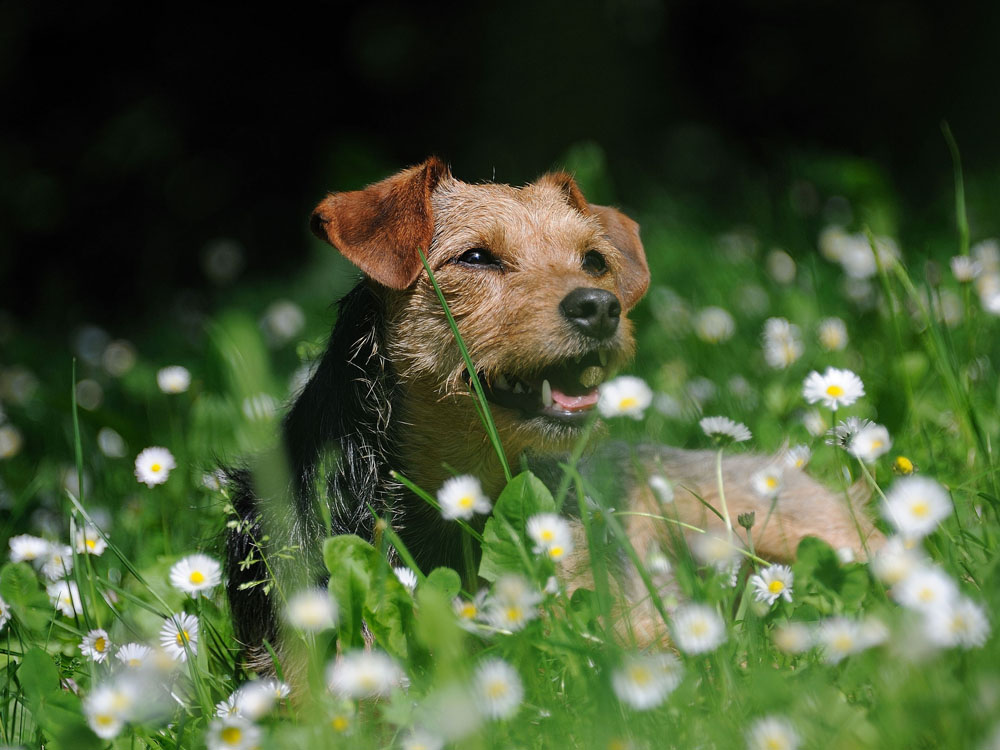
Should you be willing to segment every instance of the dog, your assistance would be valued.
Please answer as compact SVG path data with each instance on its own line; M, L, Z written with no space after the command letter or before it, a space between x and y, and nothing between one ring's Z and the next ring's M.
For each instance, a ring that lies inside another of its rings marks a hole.
M431 158L361 190L329 194L314 210L310 229L364 272L364 277L341 301L326 353L283 422L283 461L292 486L261 487L261 472L230 471L231 498L237 517L227 536L228 593L238 641L247 649L250 668L267 670L270 657L261 644L279 642L281 625L274 590L263 584L276 576L314 584L324 578L318 548L328 532L376 538L376 516L386 518L424 572L441 565L462 569L461 530L399 483L394 470L433 494L454 473L476 475L489 496L496 498L505 485L504 469L482 426L469 385L470 375L420 255L424 252L475 366L510 465L569 450L580 436L598 400L598 385L632 358L635 344L627 315L645 293L651 279L637 223L616 209L588 203L571 175L555 171L524 187L461 182L440 159ZM725 460L723 471L730 518L752 511L773 518L754 538L757 554L773 560L790 560L800 539L812 535L861 556L882 537L860 509L795 469L785 471L783 498L773 504L750 490L749 476L775 459L743 454ZM644 551L665 542L664 524L650 517L665 514L720 536L731 532L707 506L719 507L714 453L645 445L638 452L640 473L665 475L675 487L673 501L665 504L628 460L621 459L622 492L635 514L621 517L634 549ZM624 608L629 631L646 644L664 638L662 618L648 608L648 592L625 564L617 574L619 591L636 605ZM582 553L567 574L571 587L590 585L588 560ZM279 540L265 520L267 497L287 533Z

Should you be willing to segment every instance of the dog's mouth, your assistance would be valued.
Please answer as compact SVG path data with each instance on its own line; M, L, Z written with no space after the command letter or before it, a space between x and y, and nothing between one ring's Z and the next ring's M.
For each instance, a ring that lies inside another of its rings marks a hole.
M567 358L531 374L506 372L492 375L478 373L487 401L500 407L517 411L527 418L540 416L562 422L584 421L597 404L599 399L598 387L606 378L609 355L607 350L599 349L580 356ZM470 380L466 371L465 379Z

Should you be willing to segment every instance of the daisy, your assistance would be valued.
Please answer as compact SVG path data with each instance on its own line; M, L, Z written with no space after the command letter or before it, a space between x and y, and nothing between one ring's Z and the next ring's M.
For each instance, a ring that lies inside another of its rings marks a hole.
M495 719L508 719L516 714L524 695L523 685L516 670L508 663L500 659L488 659L477 667L473 680L473 688L480 711L486 716Z
M50 541L27 534L23 534L9 538L10 556L11 562L18 562L27 561L40 565L48 557L50 549Z
M0 597L0 629L2 629L10 619L11 615L11 611L10 607L2 597Z
M779 466L769 466L755 473L751 478L751 486L754 492L764 499L772 499L776 497L780 491L782 486L782 472Z
M775 716L768 716L757 720L752 724L746 735L748 750L796 750L801 743L801 739L789 720L783 717Z
M138 481L144 483L149 487L164 483L167 479L171 470L177 467L175 459L168 449L161 447L155 446L144 449L137 457L135 461L135 475Z
M952 513L952 503L946 490L938 483L930 478L919 476L909 476L898 479L891 487L881 508L883 517L905 538L922 538L933 532L942 520Z
M638 420L642 418L645 411L653 401L653 392L646 383L638 377L625 375L613 379L602 384L599 388L598 410L605 417L628 416Z
M492 594L486 601L485 619L494 627L508 631L516 631L522 629L530 621L538 617L537 605L542 599L542 595L522 576L515 574L509 574L500 578L495 582Z
M76 582L59 581L49 585L46 590L52 603L64 616L71 617L82 614L83 610L78 588Z
M799 327L790 323L786 318L769 318L765 323L763 335L763 347L765 360L773 369L786 369L801 357L804 350Z
M409 731L403 739L401 744L402 750L442 750L444 743L443 739L420 728L416 728Z
M825 444L840 447L847 450L858 433L867 428L875 424L869 420L853 416L841 421L837 425L826 432Z
M54 581L62 579L72 571L74 562L73 553L72 548L67 545L55 544L50 544L48 554L42 567L42 573L50 580Z
M674 502L674 488L670 481L661 475L655 474L648 478L648 484L657 500L662 504L668 504Z
M612 672L611 679L613 689L619 700L636 710L648 710L661 704L679 685L682 679L683 668L679 660L669 652L642 655L631 655L625 658L621 666Z
M821 375L816 371L812 371L804 381L803 396L809 404L821 402L829 409L835 410L843 406L848 406L852 404L865 394L863 383L857 375L848 370L830 367Z
M982 272L982 265L969 256L962 255L952 257L950 261L951 270L956 280L962 283L968 283L974 281Z
M98 663L102 663L107 659L112 647L107 632L103 629L95 629L88 632L80 645L80 649L83 655L91 658Z
M403 678L403 674L393 659L383 652L377 651L353 651L345 654L330 664L327 673L327 684L334 694L353 699L383 697L388 696L394 686L398 685Z
M104 552L107 547L107 543L96 527L88 523L84 528L76 530L75 545L77 553L99 556Z
M664 553L659 545L655 542L651 542L645 560L645 564L647 571L655 577L666 578L672 573L672 565L669 559Z
M959 596L950 605L926 611L924 621L924 633L932 643L944 647L960 646L966 649L983 646L990 634L990 628L985 609L967 597Z
M673 616L672 632L676 645L684 652L691 655L709 652L721 645L726 639L726 628L722 619L714 609L706 605L695 603L689 603L678 607Z
M891 449L892 441L887 428L878 424L869 424L854 435L847 449L850 454L867 463L872 463Z
M305 325L305 315L301 307L289 300L279 299L268 306L261 321L261 325L270 344L275 347L283 345L295 337Z
M259 746L261 735L260 729L248 721L239 717L224 717L213 720L209 726L204 739L209 750L248 750Z
M163 393L170 394L178 394L184 392L189 388L191 380L190 372L184 367L175 365L166 367L159 370L156 377L158 386Z
M793 469L803 469L808 463L811 457L811 450L807 445L801 444L793 447L788 450L784 457L784 461L786 468Z
M216 716L220 718L233 717L239 717L240 715L238 704L239 691L237 690L224 699L216 704Z
M475 631L475 623L480 614L488 592L485 589L480 591L470 600L464 599L460 597L453 598L453 610L458 620L460 627L467 630Z
M694 329L699 338L708 343L721 343L731 338L735 331L735 321L728 311L718 307L710 306L698 311L694 317L693 323Z
M810 435L817 437L823 434L827 429L827 424L823 415L817 410L813 409L805 412L802 416L802 424Z
M326 589L314 588L310 588L301 590L289 598L286 613L286 617L291 624L300 630L311 632L319 632L334 627L338 618L338 608L330 593Z
M927 613L937 609L949 607L958 596L958 588L955 582L940 568L931 564L923 564L913 571L897 585L892 590L893 597L902 605L908 608Z
M126 721L131 702L128 696L123 693L112 685L98 685L83 701L83 712L91 729L102 739L111 739L117 736L122 730Z
M240 687L235 694L235 706L239 715L252 721L256 721L271 711L277 702L289 695L290 687L285 683L272 679L265 680L251 680Z
M196 598L200 595L208 592L221 582L221 565L211 557L200 553L184 557L172 566L170 572L170 582L175 588Z
M817 334L820 344L825 351L841 351L845 349L848 343L848 335L846 325L843 320L835 317L829 317L820 321L817 330Z
M478 479L470 475L449 478L442 486L437 495L437 499L441 509L441 515L446 520L452 520L457 519L470 520L475 513L486 514L492 509L491 503L484 493Z
M769 606L774 604L778 598L783 598L787 601L792 601L792 589L794 578L792 570L788 566L776 564L763 569L760 574L751 576L749 581L755 590L755 599L766 602Z
M191 615L183 613L170 617L164 624L160 632L160 643L163 649L174 659L181 662L186 662L189 650L193 656L197 653L197 646L199 634L199 624L197 618Z
M736 443L748 441L752 436L750 430L743 424L723 416L704 417L698 424L706 435L721 443L731 442Z
M103 427L98 431L97 438L98 447L105 456L109 458L121 458L125 456L127 451L124 440L120 434L111 428L107 427Z
M418 582L416 574L408 567L399 566L393 568L393 571L400 584L409 591L414 591Z
M704 565L710 565L720 570L728 568L737 559L739 552L735 546L726 539L710 534L701 534L694 538L691 544L691 551L696 560Z
M132 669L137 669L143 667L146 663L152 652L150 648L142 644L133 642L121 646L116 653L116 658L126 667Z
M831 664L836 664L849 655L859 652L865 648L866 642L861 629L858 623L843 617L833 617L820 624L816 631L816 640L823 650L826 661Z
M783 652L790 654L800 654L809 650L813 644L813 632L809 626L800 622L789 622L775 628L773 632L773 640L776 647Z
M535 543L534 552L538 554L543 554L557 562L566 558L573 550L572 532L567 521L558 515L553 513L534 514L528 519L526 528L529 536Z
M4 424L0 426L0 459L10 459L17 455L21 450L23 443L23 437L19 429L11 424Z

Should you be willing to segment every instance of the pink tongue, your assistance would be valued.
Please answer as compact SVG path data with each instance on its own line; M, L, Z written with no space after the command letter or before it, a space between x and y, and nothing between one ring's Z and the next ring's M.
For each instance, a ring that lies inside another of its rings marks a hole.
M551 394L554 403L558 405L565 410L570 411L575 411L588 409L593 407L598 401L600 393L595 389L585 395L577 396L567 395L552 387Z

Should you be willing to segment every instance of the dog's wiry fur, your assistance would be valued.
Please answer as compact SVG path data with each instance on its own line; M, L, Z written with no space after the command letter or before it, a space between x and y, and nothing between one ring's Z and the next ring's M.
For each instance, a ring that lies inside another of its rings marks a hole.
M456 179L434 158L365 189L328 196L314 212L313 229L368 275L340 303L337 321L321 363L283 423L283 445L291 485L286 492L252 480L247 470L230 472L233 501L239 520L228 536L229 595L238 638L249 650L252 667L267 668L262 641L281 641L274 593L255 583L294 568L289 581L320 581L319 543L328 532L374 537L373 511L387 518L424 571L442 564L460 568L460 530L392 479L394 469L432 493L454 472L479 476L487 493L495 498L505 482L500 463L480 423L466 380L465 365L418 253L424 250L480 376L488 386L515 375L529 384L601 353L608 373L622 366L633 354L632 326L624 315L642 297L650 279L636 223L614 209L588 204L569 175L552 173L521 189L499 184L470 185ZM798 471L786 472L785 488L768 525L754 540L761 555L788 560L802 536L814 535L863 555L862 535L877 545L881 539L862 513L850 513L844 501ZM688 523L726 533L698 497L718 507L713 455L645 445L639 452L640 465L671 478L678 490L671 508L661 507L640 476L626 490L633 509L659 516L667 512ZM516 466L522 455L566 450L580 433L579 421L493 404L492 412L510 463ZM725 462L725 485L731 517L751 509L762 519L772 508L749 489L749 477L770 459L739 455ZM609 303L600 335L585 332L560 306L570 294L583 288ZM634 598L630 630L648 643L662 638L662 623L645 607L643 594L624 572L621 592ZM642 516L628 516L627 532L639 551L663 539L662 524ZM571 585L587 585L589 566L584 554L570 572ZM469 249L486 249L493 264L465 262ZM283 548L296 551L266 565L262 557ZM332 522L327 530L320 504L325 504ZM604 267L586 264L596 253Z

